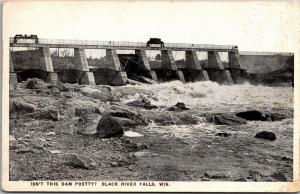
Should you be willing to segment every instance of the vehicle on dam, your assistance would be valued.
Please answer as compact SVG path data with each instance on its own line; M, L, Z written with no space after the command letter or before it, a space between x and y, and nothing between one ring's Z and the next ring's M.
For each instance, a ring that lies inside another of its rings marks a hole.
M147 47L164 47L164 42L160 40L162 39L159 38L150 38L150 39L147 43Z
M20 43L19 40L22 40L21 44L22 43L33 43L37 44L39 43L38 36L36 35L30 35L24 34L26 35L18 34L14 36L14 43Z

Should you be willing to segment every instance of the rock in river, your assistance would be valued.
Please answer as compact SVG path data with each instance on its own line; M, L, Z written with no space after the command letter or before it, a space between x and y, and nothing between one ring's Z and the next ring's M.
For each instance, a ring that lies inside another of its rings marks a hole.
M236 116L240 117L247 120L256 121L266 121L268 117L267 116L267 115L259 111L255 110L250 110L252 111L248 111L240 112L236 113Z
M206 177L213 179L219 179L230 178L230 176L229 176L223 172L221 171L222 172L214 171L208 171L203 175Z
M207 121L218 124L219 125L238 125L247 123L246 120L243 119L235 116L235 115L226 114L224 113L225 114L221 114L207 115L206 117Z
M143 97L141 99L135 100L126 104L129 106L132 106L141 107L145 109L153 109L158 107L156 106L151 104L151 103L147 98Z
M33 113L36 109L35 105L34 105L30 103L25 102L23 99L13 99L10 104L10 113L15 113L22 114L29 113Z
M217 133L216 136L225 137L229 137L231 134L224 132L219 132L221 133Z
M195 116L194 115L182 112L176 114L165 112L163 113L159 113L155 114L147 115L148 119L152 120L156 123L160 125L194 125L198 123L198 118Z
M66 165L68 165L76 168L93 169L97 165L94 161L89 158L82 155L74 154L67 154L65 157L66 163L65 161Z
M44 81L40 79L36 78L30 78L32 79L28 79L26 84L26 88L29 89L37 89L42 85L44 84Z
M255 135L255 139L256 138L264 139L272 141L276 140L276 135L272 132L264 131L262 131L260 132Z
M289 118L287 116L282 114L276 113L263 112L255 110L250 110L252 111L248 111L240 112L236 113L236 116L243 118L247 120L256 121L280 121L284 119Z
M49 119L54 121L58 121L62 118L61 117L60 113L58 109L49 109L51 110L47 110L41 111L33 115L33 116L36 120L37 118L40 119Z
M288 180L284 173L280 172L275 172L275 173L271 175L271 177L279 181L288 181Z
M270 116L272 121L280 121L284 119L289 118L287 116L282 114L276 113L271 113L271 115Z
M176 103L176 105L169 108L167 109L170 111L181 111L188 110L190 109L186 107L184 103L180 102Z
M89 114L101 114L101 112L98 107L94 106L89 106L85 107L76 107L75 110L75 116L79 116L80 117L85 116Z
M147 123L146 121L140 113L132 110L131 111L130 107L122 106L111 106L112 110L108 112L104 113L105 114L110 115L114 117L125 118L132 120L135 124L136 125L146 125Z
M124 133L123 126L119 123L117 119L109 115L104 115L100 120L97 127L97 135L100 137L107 137L107 138L115 136L122 136Z

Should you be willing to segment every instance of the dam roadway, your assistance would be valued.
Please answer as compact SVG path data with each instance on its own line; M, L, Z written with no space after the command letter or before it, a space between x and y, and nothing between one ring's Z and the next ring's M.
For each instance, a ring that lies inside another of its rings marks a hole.
M15 43L14 38L10 38L10 47L23 47L42 48L40 47L49 48L73 48L96 49L105 49L128 50L161 50L184 51L205 51L228 52L237 52L239 48L235 45L224 45L202 44L197 44L175 43L165 43L163 47L150 47L144 42L138 42L116 41L100 41L78 40L56 39L43 39L39 38L39 43L27 42L19 42Z

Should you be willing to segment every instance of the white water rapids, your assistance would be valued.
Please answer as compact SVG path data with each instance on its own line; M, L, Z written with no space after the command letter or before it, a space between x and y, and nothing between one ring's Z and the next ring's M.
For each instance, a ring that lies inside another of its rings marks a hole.
M170 106L174 105L178 102L182 102L186 104L187 107L194 108L200 111L232 111L230 112L251 109L259 109L270 110L274 108L284 109L289 108L293 108L293 87L280 87L258 86L251 85L247 83L240 85L220 85L217 83L208 81L191 83L183 83L179 81L173 81L167 83L148 85L125 86L126 88L131 87L142 90L143 92L128 96L122 100L126 102L132 101L138 99L143 96L149 99L152 104L159 106Z

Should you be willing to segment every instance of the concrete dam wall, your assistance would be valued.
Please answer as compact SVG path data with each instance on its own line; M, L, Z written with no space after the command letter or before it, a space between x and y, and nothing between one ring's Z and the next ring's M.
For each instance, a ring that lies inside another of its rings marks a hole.
M114 43L112 46L111 42L93 42L82 44L82 42L60 43L51 41L44 44L36 43L17 43L12 40L10 43L11 48L10 57L10 75L11 83L14 84L18 81L23 81L32 77L37 77L45 81L54 83L58 81L70 83L74 83L96 85L102 84L109 85L126 85L131 80L142 82L162 82L174 80L179 80L183 82L190 82L211 80L223 84L235 84L242 83L248 78L248 74L263 73L279 69L285 65L289 64L293 67L293 54L289 53L238 52L237 46L227 45L206 45L169 43L162 47L150 47L143 43ZM105 56L97 59L88 59L86 55L85 49L100 49L105 50ZM72 49L73 56L61 56L51 54L50 48L65 48ZM159 58L151 62L145 52L149 50L154 50L160 53ZM173 55L173 51L180 51L184 53L185 59L175 60ZM207 53L206 59L198 59L197 51ZM117 50L129 50L135 52L132 54L119 54ZM225 53L228 57L228 61L222 61L220 55ZM24 50L13 51L13 47L20 47Z
M185 51L185 60L181 60L175 61L173 54L171 50L161 50L161 59L154 61L149 61L147 56L145 50L135 50L135 54L118 54L116 50L112 49L106 49L106 56L100 59L87 59L84 48L74 48L74 56L62 57L51 55L49 48L42 47L34 50L12 51L10 57L11 74L16 73L17 81L22 81L33 76L44 80L48 82L53 82L58 81L71 83L90 84L126 85L128 82L128 77L133 78L151 79L158 82L178 80L191 82L205 80L210 80L225 84L229 84L238 83L242 81L244 71L241 67L239 60L239 56L237 52L228 52L229 60L225 67L221 60L218 52L214 51L208 51L208 57L206 62L199 60L196 51Z
M280 69L284 67L284 65L288 65L293 66L294 64L294 55L291 53L282 53L262 52L242 52L241 50L240 55L240 61L244 69L246 69L248 73L266 73L274 71Z

